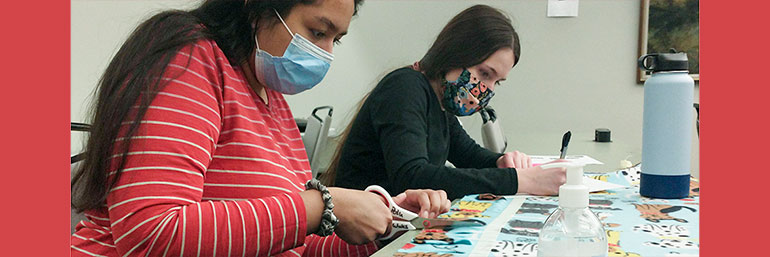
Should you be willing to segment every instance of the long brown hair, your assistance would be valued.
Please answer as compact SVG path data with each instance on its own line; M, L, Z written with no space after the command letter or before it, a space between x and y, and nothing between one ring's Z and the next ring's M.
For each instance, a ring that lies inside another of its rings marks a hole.
M514 66L519 62L521 52L518 34L511 24L511 20L500 10L486 5L476 5L464 10L450 20L438 35L436 40L427 52L419 62L419 69L431 80L442 79L449 70L460 68L467 68L481 63L498 50L504 48L511 48L515 55Z
M336 178L336 171L339 165L339 163L343 146L351 130L355 117L355 115L343 131L338 137L338 144L335 150L335 153L332 158L328 168L327 168L326 172L318 174L318 178L325 186L334 186ZM365 101L371 93L371 92L366 93L362 99L358 103L356 109L353 113L358 113L363 105Z
M428 51L417 64L420 70L431 81L443 78L448 71L459 68L468 68L481 63L498 50L504 48L511 48L515 54L514 66L519 62L521 52L518 34L511 24L511 20L500 10L486 5L475 5L464 10L452 18L441 31ZM352 127L355 117L340 135L339 144L327 172L320 176L323 183L330 186L334 184L342 150ZM359 110L366 98L359 103Z
M139 25L124 43L109 64L99 81L94 96L96 100L90 111L92 125L86 146L85 159L71 181L71 206L79 212L90 209L100 208L106 198L107 192L114 187L123 170L131 140L122 140L116 144L119 136L130 138L136 134L140 122L154 98L167 82L159 78L163 75L173 77L175 74L165 74L165 69L176 53L184 47L204 38L213 39L222 50L232 65L238 65L248 59L255 46L254 36L258 29L278 23L273 9L285 17L293 7L299 4L308 5L315 4L317 0L207 0L197 8L190 11L171 10L157 14ZM112 155L119 156L115 175L110 179L108 175ZM358 9L363 0L354 0L354 16ZM125 121L131 121L127 130L121 132L121 124ZM137 109L132 111L134 105L138 105Z

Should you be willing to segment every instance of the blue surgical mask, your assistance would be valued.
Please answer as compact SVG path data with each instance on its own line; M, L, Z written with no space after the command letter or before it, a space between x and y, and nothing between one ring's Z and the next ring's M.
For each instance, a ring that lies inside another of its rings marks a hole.
M255 75L260 82L267 87L283 94L293 95L309 89L321 82L330 68L330 64L333 59L333 55L317 46L299 34L293 34L276 10L276 14L287 30L293 37L289 45L281 57L275 57L260 49L257 41L257 51L255 57Z

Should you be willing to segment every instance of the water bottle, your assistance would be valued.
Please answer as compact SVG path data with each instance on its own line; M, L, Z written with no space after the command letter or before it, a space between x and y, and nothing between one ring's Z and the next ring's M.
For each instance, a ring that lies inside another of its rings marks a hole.
M541 165L542 169L561 167L567 167L567 182L559 188L559 206L546 220L539 233L537 256L608 256L608 243L603 225L597 216L588 208L589 200L589 189L583 182L583 165L575 163L560 162Z
M693 79L688 74L688 61L686 53L677 53L672 49L671 53L655 53L642 56L638 60L639 68L652 72L651 77L645 81L644 88L643 129L642 148L642 166L640 182L640 195L653 198L678 199L686 197L689 191L692 126L694 83Z

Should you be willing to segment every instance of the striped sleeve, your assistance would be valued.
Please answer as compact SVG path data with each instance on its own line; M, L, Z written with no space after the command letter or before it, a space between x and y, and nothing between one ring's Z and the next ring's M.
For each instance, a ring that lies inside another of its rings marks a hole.
M303 245L306 233L306 214L301 197L295 192L248 200L230 200L202 201L205 172L212 158L222 125L222 71L217 62L217 52L210 41L200 41L195 44L184 48L172 59L162 78L167 84L157 95L143 118L135 137L116 139L116 150L122 142L131 142L125 167L115 187L108 193L106 203L116 249L121 256L249 256L275 254ZM118 157L114 154L112 161L113 177ZM121 129L127 129L128 121Z
M351 245L342 240L335 234L326 237L322 237L312 234L314 235L309 235L305 241L306 247L302 257L358 257L369 256L373 254L377 251L377 247L374 242L362 245Z

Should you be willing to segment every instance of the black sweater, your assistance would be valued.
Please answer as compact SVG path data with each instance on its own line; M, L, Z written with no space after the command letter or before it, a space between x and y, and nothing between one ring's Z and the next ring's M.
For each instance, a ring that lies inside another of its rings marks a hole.
M399 194L407 189L444 189L451 200L468 194L485 193L504 194L511 195L517 192L517 176L514 168L496 168L496 161L501 155L480 147L463 129L454 115L443 111L435 93L424 75L410 68L402 68L392 72L383 78L367 98L353 122L349 135L343 145L335 182L336 186L358 189L363 189L370 185L380 185L393 195ZM447 160L458 168L451 168L444 165Z

